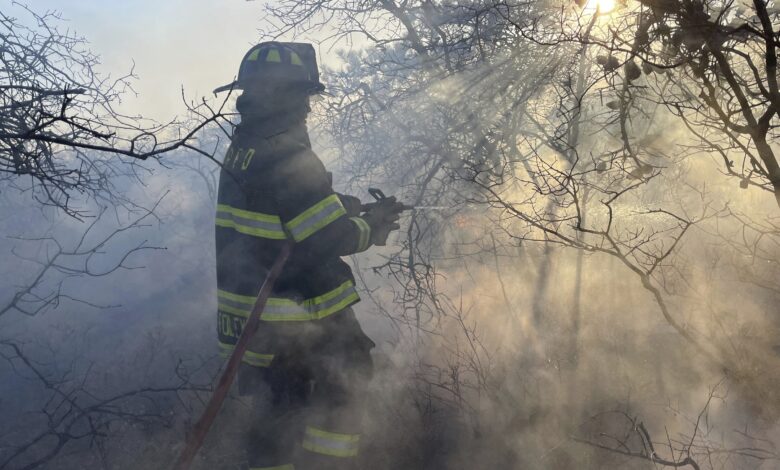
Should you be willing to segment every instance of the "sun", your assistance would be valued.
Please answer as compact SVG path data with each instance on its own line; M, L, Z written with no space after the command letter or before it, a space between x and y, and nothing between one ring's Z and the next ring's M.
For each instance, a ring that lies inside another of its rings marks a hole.
M597 9L600 14L606 14L611 12L615 9L616 5L615 0L587 0L587 1L583 10L589 13L595 13Z

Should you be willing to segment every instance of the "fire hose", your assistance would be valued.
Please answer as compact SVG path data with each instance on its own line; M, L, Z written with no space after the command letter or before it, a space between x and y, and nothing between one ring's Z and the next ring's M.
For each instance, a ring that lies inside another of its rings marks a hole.
M261 287L256 299L252 310L239 339L228 361L217 385L203 413L188 436L184 447L175 466L175 470L188 470L195 456L202 445L206 436L222 406L236 375L243 356L247 349L250 340L258 330L260 319L264 308L271 293L273 286L280 274L290 254L293 243L289 241L283 245Z

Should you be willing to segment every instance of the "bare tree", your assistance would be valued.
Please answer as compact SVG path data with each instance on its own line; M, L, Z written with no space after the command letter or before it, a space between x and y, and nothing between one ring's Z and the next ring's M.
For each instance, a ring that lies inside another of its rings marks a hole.
M35 383L40 389L26 397L27 402L42 403L41 409L36 412L31 411L2 427L5 435L0 443L0 468L26 470L41 468L54 462L66 452L81 452L81 462L86 463L85 449L92 449L103 468L109 468L110 455L105 450L106 443L124 431L134 428L146 428L149 432L156 427L172 427L197 399L196 392L210 392L211 376L201 377L198 370L206 364L191 366L180 362L175 371L175 377L164 386L140 385L136 388L123 385L121 390L110 393L107 386L101 383L91 384L94 380L92 368L77 367L75 362L64 368L60 361L35 359L35 355L27 349L42 350L38 344L32 349L11 340L1 340L0 354L19 379ZM184 406L175 414L179 403Z
M148 358L143 364L114 362L113 367L128 367L121 380L107 384L110 373L93 364L95 352L71 358L78 337L57 343L37 333L30 339L23 333L36 318L57 309L111 309L120 306L122 299L98 300L86 293L97 278L115 277L123 271L144 268L138 260L146 252L159 249L136 235L160 219L158 199L127 197L128 186L143 186L158 169L142 161L183 168L201 175L212 198L215 190L214 169L232 131L232 114L226 112L229 98L216 102L187 100L182 90L183 114L164 124L120 112L121 100L133 91L134 71L115 79L99 72L99 57L89 51L86 40L64 27L62 18L55 12L38 13L27 6L13 3L22 19L0 11L0 178L5 206L9 211L19 203L40 208L34 227L20 214L3 214L19 222L13 227L15 246L7 256L19 260L14 276L7 276L0 307L3 382L18 385L0 403L7 417L22 402L27 414L5 422L0 433L0 469L31 469L54 465L67 467L70 454L83 457L77 467L93 461L97 469L115 466L112 445L132 430L158 431L185 421L200 398L197 392L208 392L216 364L209 353L196 360L180 360L171 378L152 368L160 358ZM75 226L75 231L57 229L58 224ZM131 378L131 371L146 375ZM53 228L41 227L41 222L51 224Z
M104 259L107 251L114 251L113 241L126 232L141 229L154 219L154 207L137 217L129 223L101 236L98 231L99 224L104 218L106 211L105 207L90 223L71 247L64 246L61 242L52 237L36 238L29 236L19 240L30 243L40 243L44 245L45 259L39 259L19 255L20 259L40 266L37 271L26 284L16 286L16 293L0 307L0 318L12 313L33 316L56 307L64 300L73 301L97 308L109 308L113 305L97 305L86 299L73 297L65 284L71 279L78 278L85 279L108 276L119 270L138 269L143 267L131 264L133 255L142 251L159 249L161 248L147 245L145 241L124 251L119 257L112 253L115 258L110 265L104 264L98 268L93 266Z
M160 125L138 116L125 116L118 109L122 95L132 91L133 71L115 80L98 72L99 58L87 49L85 40L68 30L61 31L59 14L51 12L39 14L24 6L20 5L28 16L22 21L0 12L0 60L3 64L0 77L0 170L8 184L23 190L31 189L39 202L57 206L72 215L78 215L78 210L68 203L74 194L88 194L97 198L105 198L110 203L124 202L110 186L114 176L147 171L142 167L120 163L119 158L141 161L157 157L178 148L185 148L213 160L214 151L196 147L195 135L208 126L230 124L224 111L225 102L215 109L205 102L187 103L189 116Z
M763 464L780 460L780 454L773 448L773 443L754 436L747 427L743 430L733 430L730 439L734 442L727 444L718 441L724 439L724 433L719 431L717 424L712 422L709 417L713 403L725 401L728 395L727 386L723 381L710 388L706 402L695 417L685 416L686 425L690 427L690 432L670 433L667 428L663 440L653 436L644 422L626 410L613 410L595 414L580 426L579 434L572 436L573 440L608 452L636 459L648 461L661 468L682 468L689 467L695 470L725 468L754 468ZM680 410L670 410L677 414Z
M617 98L614 109L636 98L636 92L649 91L643 98L661 104L689 130L696 149L692 154L711 155L720 160L724 174L739 178L741 188L756 187L772 192L780 203L780 164L772 145L779 109L776 73L777 65L776 38L780 12L763 1L748 2L686 1L642 1L628 5L619 5L616 10L604 15L595 33L585 26L582 16L570 10L556 16L561 22L539 15L518 23L518 28L524 36L548 45L572 42L595 44L601 52L598 61ZM622 75L627 79L614 82L613 77ZM643 163L637 162L637 170L643 171ZM631 135L630 140L636 142L639 138ZM630 141L625 150L630 153Z

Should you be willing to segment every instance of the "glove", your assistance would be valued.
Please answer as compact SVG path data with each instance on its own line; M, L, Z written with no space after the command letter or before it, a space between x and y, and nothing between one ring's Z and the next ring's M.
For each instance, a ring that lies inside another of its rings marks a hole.
M345 209L348 217L351 217L360 215L362 203L357 197L337 193L337 195Z
M389 233L400 228L400 226L397 222L405 206L401 203L397 202L395 197L391 196L376 202L362 217L367 222L371 229L371 244L379 246L385 246Z

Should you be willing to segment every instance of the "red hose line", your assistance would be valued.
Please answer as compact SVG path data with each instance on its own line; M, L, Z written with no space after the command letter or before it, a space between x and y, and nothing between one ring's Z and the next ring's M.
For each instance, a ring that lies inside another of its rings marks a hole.
M270 295L274 284L279 276L290 254L293 243L289 241L283 245L262 285L249 318L220 378L219 382L205 409L189 435L184 448L175 466L175 470L188 470L193 460L220 410L234 380L243 356L248 347L249 341L254 335L259 327L260 317Z

